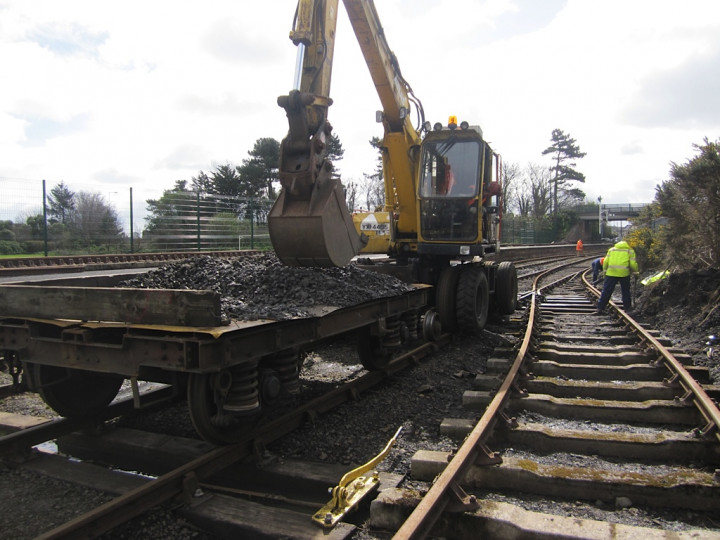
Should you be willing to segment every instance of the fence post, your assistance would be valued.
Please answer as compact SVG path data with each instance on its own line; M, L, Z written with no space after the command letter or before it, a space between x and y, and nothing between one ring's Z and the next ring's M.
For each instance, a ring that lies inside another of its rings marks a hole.
M42 180L43 194L43 226L44 248L44 256L48 258L48 238L47 215L46 192L46 183L45 179Z
M254 250L254 200L250 199L249 209L250 211L250 229L251 243L250 248Z
M134 241L133 218L133 188L131 187L129 188L130 200L130 254L134 253Z
M200 222L201 224L200 215L200 192L199 189L196 193L196 212L197 234L197 251L201 251L201 229Z

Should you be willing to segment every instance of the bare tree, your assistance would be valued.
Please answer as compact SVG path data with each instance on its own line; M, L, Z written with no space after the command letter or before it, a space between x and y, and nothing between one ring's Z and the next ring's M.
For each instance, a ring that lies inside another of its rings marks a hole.
M523 177L516 191L515 200L519 215L522 217L528 217L532 209L532 200L530 183L527 177Z
M385 202L385 193L383 181L374 175L365 175L364 181L359 185L360 193L364 199L365 207L370 211L374 211L383 207Z
M75 239L85 246L108 244L118 244L122 239L122 230L116 210L106 202L100 193L80 192L75 195L75 207L70 222L70 227Z
M516 194L520 191L521 173L522 175L521 167L516 163L503 161L502 165L501 200L501 212L506 215L516 201Z
M382 146L382 140L377 137L373 137L368 143L378 150L378 155L376 160L374 172L370 174L364 173L364 181L361 185L360 190L364 196L366 206L369 211L373 211L385 205L385 189L383 177Z
M354 212L357 208L357 204L359 196L359 182L355 179L351 178L343 183L345 190L345 196L346 204L350 212Z
M550 169L534 163L529 163L527 167L527 174L530 191L530 196L532 203L532 213L535 218L541 218L547 215L550 211L552 207L553 185L553 180Z

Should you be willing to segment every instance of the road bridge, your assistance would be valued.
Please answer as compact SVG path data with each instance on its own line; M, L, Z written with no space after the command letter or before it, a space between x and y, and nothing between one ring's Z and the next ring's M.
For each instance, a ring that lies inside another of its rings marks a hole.
M586 221L597 221L602 217L603 221L625 221L631 218L638 216L641 210L648 206L648 203L622 203L620 204L584 205L575 207L574 210L579 219Z
M613 222L624 222L634 217L637 217L644 208L648 206L648 203L622 203L618 204L597 204L577 206L573 209L579 220L583 222L583 228L586 232L593 222L600 222L595 234L600 230L600 236L603 237L603 230L606 224ZM621 224L619 228L621 232L626 224Z

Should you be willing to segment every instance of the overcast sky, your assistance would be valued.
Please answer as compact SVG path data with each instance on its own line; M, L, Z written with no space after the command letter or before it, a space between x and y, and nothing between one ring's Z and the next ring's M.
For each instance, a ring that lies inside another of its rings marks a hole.
M288 121L275 99L291 90L296 50L288 38L296 0L117 1L113 0L0 0L0 182L47 179L50 187L59 182L97 186L97 191L122 193L132 186L137 200L158 196L178 179L186 179L225 163L240 164L259 137L284 138ZM605 203L648 202L654 198L655 186L667 178L671 162L683 163L694 155L693 144L720 137L720 0L375 0L388 39L405 76L424 105L427 120L446 122L449 114L482 126L486 138L508 162L550 164L542 154L555 127L571 135L587 156L576 164L588 179L583 188L592 202L600 195ZM373 170L376 155L367 140L383 134L373 118L380 104L344 11L340 8L329 117L346 151L340 169L345 179L359 178Z

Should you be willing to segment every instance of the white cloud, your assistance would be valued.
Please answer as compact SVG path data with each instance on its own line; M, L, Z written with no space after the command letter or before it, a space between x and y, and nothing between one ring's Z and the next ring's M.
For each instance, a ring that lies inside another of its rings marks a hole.
M259 137L284 137L288 123L275 98L290 91L296 52L288 37L296 0L249 3L226 0L161 2L75 0L0 1L0 153L0 177L75 181L116 191L123 182L150 197L219 163L242 161ZM647 202L654 197L654 186L667 177L670 161L685 161L704 137L717 138L720 127L718 100L720 48L720 4L715 0L676 1L496 0L383 0L376 3L388 41L399 60L402 72L424 104L428 120L445 122L451 113L480 126L505 160L519 163L540 162L554 127L568 132L588 155L576 165L588 177L584 189L592 200L600 194L606 202ZM376 154L367 142L382 131L373 120L379 101L344 11L341 7L333 69L331 120L346 152L340 168L346 178L358 178L374 169Z

